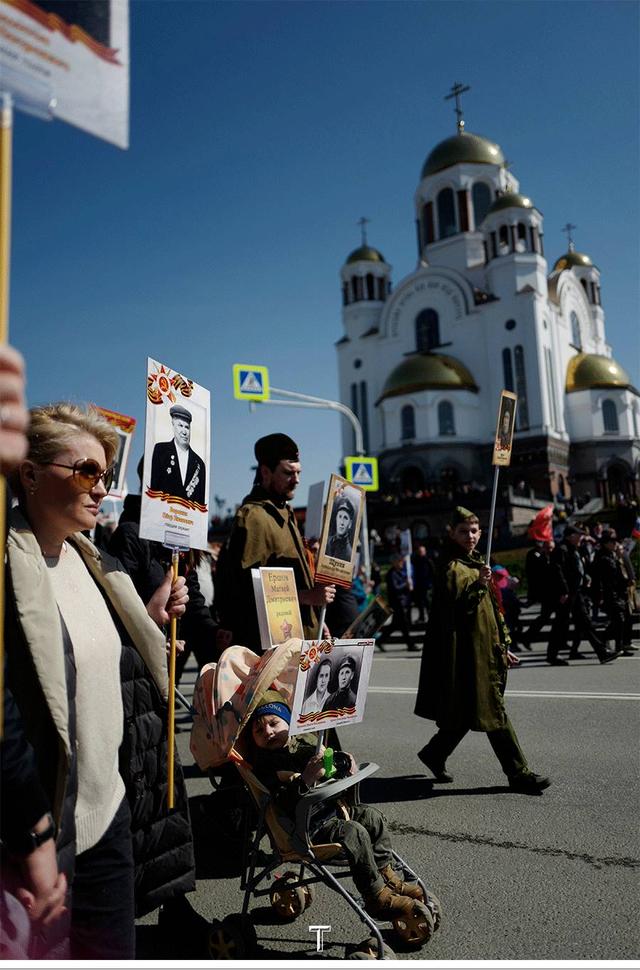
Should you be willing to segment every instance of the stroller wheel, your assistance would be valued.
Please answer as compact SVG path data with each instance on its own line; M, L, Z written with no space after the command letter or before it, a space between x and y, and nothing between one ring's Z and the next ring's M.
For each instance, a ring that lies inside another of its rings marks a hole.
M434 921L430 912L426 905L416 901L411 915L393 920L394 929L403 942L417 947L429 941L434 931Z
M427 890L425 903L432 917L434 925L434 932L439 930L442 920L443 909L438 897L429 890Z
M295 873L289 871L282 876L277 878L270 893L271 906L282 921L293 921L300 916L312 901L312 895L309 887L301 887L296 885L298 877Z
M246 959L254 953L257 946L257 936L252 920L248 915L232 914L221 921L214 919L210 925L208 937L208 954L212 959L225 960L233 960Z
M347 947L345 951L345 959L364 960L378 960L378 945L377 940L373 935L355 946ZM383 960L396 960L396 955L392 948L387 944L383 942Z

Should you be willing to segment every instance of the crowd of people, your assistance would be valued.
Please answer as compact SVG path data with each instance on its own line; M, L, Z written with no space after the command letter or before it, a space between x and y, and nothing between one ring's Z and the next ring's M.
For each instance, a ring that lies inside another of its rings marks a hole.
M166 549L139 536L140 496L128 496L118 526L99 549L90 539L110 484L118 437L94 409L63 403L25 410L23 362L10 347L0 349L0 468L11 488L6 551L4 734L2 745L1 829L3 887L0 904L4 956L56 959L132 959L135 955L135 918L159 908L164 918L178 917L183 930L194 916L186 897L195 887L195 863L187 794L180 763L176 758L175 807L168 811L167 625L173 616L180 619L178 677L190 651L200 668L233 643L257 648L260 637L250 569L259 566L290 566L294 572L305 636L340 635L381 587L380 570L358 571L351 590L316 582L312 544L304 540L290 504L301 476L299 446L285 434L270 434L255 443L256 477L235 515L228 538L217 555L188 553L175 580ZM452 780L445 762L469 730L485 731L513 790L539 795L551 782L529 768L503 704L507 669L518 661L511 649L507 588L477 554L480 524L473 512L458 506L437 559L419 543L409 569L405 554L394 557L385 581L394 623L410 646L413 608L426 628L416 713L437 723L437 733L417 755L440 783ZM630 610L636 582L630 562L614 531L603 528L593 542L569 525L560 544L537 542L527 561L530 600L540 602L539 630L554 615L548 651L550 663L565 663L557 654L569 644L569 623L576 628L570 654L576 655L580 637L588 638L603 664L631 650ZM386 830L372 809L359 819L370 835L365 871L359 870L369 912L383 918L406 911L405 891L392 883ZM354 675L347 658L336 673L345 704L355 703L349 682ZM329 827L349 856L353 828L332 821ZM320 775L315 748L299 772L306 785ZM315 704L329 702L330 666L317 679ZM253 738L257 750L269 748L268 721L256 721ZM603 634L594 628L594 616L602 608L609 622ZM279 707L274 716L286 722L287 712ZM531 625L523 638L539 632Z

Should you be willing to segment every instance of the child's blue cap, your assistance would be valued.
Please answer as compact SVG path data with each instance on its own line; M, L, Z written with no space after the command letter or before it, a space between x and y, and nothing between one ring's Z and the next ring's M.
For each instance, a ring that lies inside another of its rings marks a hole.
M275 690L267 690L263 696L259 705L253 713L253 717L258 717L273 714L283 719L289 725L291 721L291 711L279 692Z

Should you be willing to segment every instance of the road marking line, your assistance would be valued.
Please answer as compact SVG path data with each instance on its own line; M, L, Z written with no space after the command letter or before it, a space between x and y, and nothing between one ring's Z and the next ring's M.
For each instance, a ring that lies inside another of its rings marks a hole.
M636 693L610 692L587 692L583 691L577 692L548 691L506 690L506 697L553 698L582 698L589 699L640 700L640 694ZM417 687L381 687L369 685L368 693L415 694Z

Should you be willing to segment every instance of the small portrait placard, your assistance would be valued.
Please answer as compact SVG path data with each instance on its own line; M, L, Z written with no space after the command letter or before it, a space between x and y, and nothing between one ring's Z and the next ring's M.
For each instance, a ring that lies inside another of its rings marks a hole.
M258 619L260 631L262 649L266 650L292 638L304 639L304 634L300 611L294 571L291 567L260 567L251 570Z
M173 547L207 549L210 442L210 396L209 391L165 365L147 359L147 400L140 536Z
M357 545L366 495L363 489L332 473L330 480L324 515L316 572L316 581L329 584L334 583L346 587L351 586L357 559Z
M343 635L344 639L372 637L383 627L393 612L384 599L377 595L361 613L357 615Z
M492 461L492 465L505 466L510 465L514 431L517 400L516 394L503 389L501 396Z
M114 429L118 435L118 446L114 460L114 474L112 487L109 492L109 497L122 500L127 494L126 481L126 473L129 453L137 419L106 408L95 406L98 412Z
M375 641L371 639L329 640L303 641L292 708L290 734L294 735L357 723L363 720Z

